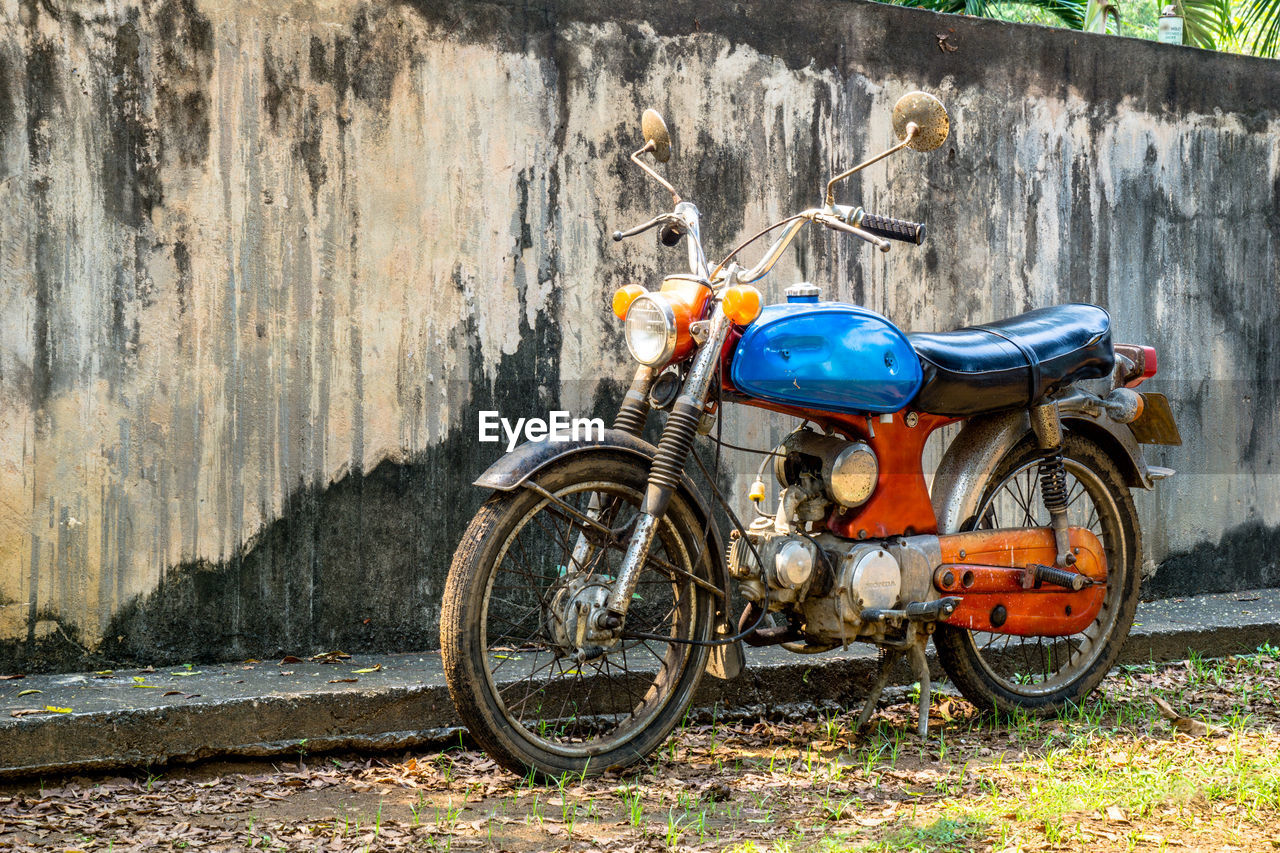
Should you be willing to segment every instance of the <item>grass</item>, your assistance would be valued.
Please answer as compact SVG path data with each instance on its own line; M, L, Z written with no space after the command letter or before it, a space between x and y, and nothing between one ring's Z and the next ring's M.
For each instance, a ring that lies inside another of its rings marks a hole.
M865 734L853 734L854 711L827 710L807 718L730 720L718 712L705 724L689 717L646 765L631 774L594 779L565 774L549 785L502 774L479 752L461 748L402 760L340 761L327 757L249 777L219 777L210 784L170 773L162 783L139 776L130 795L147 797L147 808L185 810L193 793L253 803L254 816L238 823L238 847L269 844L307 850L333 842L354 850L409 846L436 850L490 848L513 850L642 848L759 851L935 851L1072 849L1275 849L1280 833L1280 650L1267 644L1256 655L1218 659L1195 657L1174 665L1119 668L1094 697L1049 719L1016 713L1001 719L945 693L935 696L931 739L923 744L915 735L915 708L905 700L880 709ZM126 829L103 833L101 817L78 824L69 817L46 839L49 849L102 849L143 844ZM41 826L32 801L0 797L0 848ZM80 809L120 809L98 790L67 783L29 794ZM1171 730L1150 699L1159 694L1181 714L1219 726L1219 736L1195 738ZM191 835L169 839L176 846L201 847L226 827L217 815L183 814ZM322 815L320 801L305 800L317 782L330 787L341 798ZM277 793L266 799L252 795L256 785Z

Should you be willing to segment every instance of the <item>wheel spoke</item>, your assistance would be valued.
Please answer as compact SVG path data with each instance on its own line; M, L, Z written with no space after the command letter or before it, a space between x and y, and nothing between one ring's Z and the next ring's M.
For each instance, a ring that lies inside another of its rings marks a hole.
M1064 460L1068 475L1067 502L1075 525L1083 518L1082 526L1094 532L1102 544L1108 562L1107 593L1097 618L1081 632L1067 637L1022 637L1010 635L972 633L970 647L981 669L1006 690L1017 695L1040 695L1058 690L1089 672L1104 647L1103 639L1109 636L1118 609L1117 598L1121 593L1118 570L1112 570L1123 558L1111 545L1121 542L1119 512L1107 484L1085 464L1068 456ZM1045 512L1039 497L1038 456L1017 465L992 486L976 513L984 529L998 529L1002 510L1015 509L1026 526L1045 526L1036 520Z
M670 700L690 657L688 647L668 642L628 639L607 642L596 658L576 663L583 651L570 647L583 630L574 621L598 605L629 544L615 533L640 504L643 489L597 483L546 494L510 531L489 577L484 599L483 656L499 716L523 729L528 740L593 755L623 741L650 724ZM723 597L724 592L707 580L703 532L683 530L669 517L659 530L637 583L627 623L649 633L677 638L709 636L710 625L698 623L712 594Z

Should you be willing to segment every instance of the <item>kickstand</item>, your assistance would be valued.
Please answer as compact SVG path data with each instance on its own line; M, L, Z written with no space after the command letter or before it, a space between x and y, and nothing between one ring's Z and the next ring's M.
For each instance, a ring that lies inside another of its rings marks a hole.
M895 650L880 646L878 657L879 670L866 699L854 731L860 731L865 727L874 711L879 698L901 653Z
M910 645L908 651L908 660L914 674L920 685L918 712L918 730L921 740L927 740L928 736L929 713L931 706L931 685L930 672L925 650L928 637L923 637Z

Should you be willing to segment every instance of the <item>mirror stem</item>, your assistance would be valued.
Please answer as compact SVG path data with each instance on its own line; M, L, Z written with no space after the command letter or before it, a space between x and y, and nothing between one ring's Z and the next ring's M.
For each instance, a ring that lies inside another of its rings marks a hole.
M859 171L895 153L908 146L919 131L918 125L913 122L907 125L905 138L896 145L880 154L875 156L832 178L827 184L825 198L825 204L829 206L834 204L834 186Z
M655 150L655 143L650 140L646 144L631 155L630 159L638 166L672 194L673 200L673 204L679 204L681 199L674 187L658 174L654 170L639 159L639 155Z

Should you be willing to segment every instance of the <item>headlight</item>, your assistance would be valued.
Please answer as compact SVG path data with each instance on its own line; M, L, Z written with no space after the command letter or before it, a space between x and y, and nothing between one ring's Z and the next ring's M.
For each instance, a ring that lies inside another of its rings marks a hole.
M625 335L627 344L632 357L642 364L652 366L662 365L670 361L675 350L677 335L674 313L669 303L658 294L646 293L636 298L628 309L625 322Z

